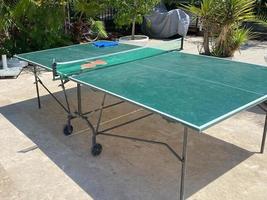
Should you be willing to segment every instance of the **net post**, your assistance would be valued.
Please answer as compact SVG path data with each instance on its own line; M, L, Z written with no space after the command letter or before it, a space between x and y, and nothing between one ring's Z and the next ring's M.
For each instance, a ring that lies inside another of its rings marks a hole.
M181 40L181 45L180 50L183 50L184 42L184 37L182 35Z
M53 80L57 79L56 78L57 75L58 77L57 70L57 64L55 60L56 59L53 59L52 68L53 76Z

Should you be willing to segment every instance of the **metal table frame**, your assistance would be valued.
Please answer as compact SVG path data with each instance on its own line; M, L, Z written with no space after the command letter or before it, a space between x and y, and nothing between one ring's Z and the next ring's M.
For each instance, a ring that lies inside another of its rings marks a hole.
M91 150L93 155L96 156L100 154L102 150L102 146L97 143L97 136L100 135L106 136L117 137L123 139L128 139L142 142L146 142L165 146L182 164L181 168L180 185L179 200L185 200L185 179L186 173L187 153L188 127L184 125L183 136L183 145L181 155L180 155L172 148L168 144L159 141L149 140L115 134L108 132L121 126L143 119L152 115L154 111L150 113L137 118L116 126L102 130L100 130L100 125L103 113L105 109L118 105L126 101L123 99L120 101L109 105L105 105L106 95L113 95L104 92L106 91L100 91L104 93L102 101L100 108L93 110L85 112L82 111L81 90L81 83L71 79L69 79L78 83L76 88L77 92L77 111L71 111L67 93L65 87L66 79L61 76L59 78L61 83L60 85L64 94L65 102L66 103L62 103L45 85L41 80L37 73L37 67L39 66L33 65L33 71L35 79L36 90L38 106L39 110L41 108L41 104L39 88L39 84L44 88L63 109L67 114L67 123L65 127L72 133L71 119L80 118L86 121L88 126L92 132L92 146ZM261 144L260 153L264 152L267 128L267 107L260 104L259 107L266 112L265 121L262 139ZM94 112L99 112L97 123L95 126L92 124L88 118L88 114L96 113ZM161 115L168 120L168 118L160 113L155 113ZM97 88L91 88L97 90ZM148 110L147 108L144 109Z

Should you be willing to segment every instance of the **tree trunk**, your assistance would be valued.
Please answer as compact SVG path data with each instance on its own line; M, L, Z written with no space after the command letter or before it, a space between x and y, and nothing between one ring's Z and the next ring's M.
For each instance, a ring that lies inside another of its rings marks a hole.
M209 32L208 31L204 29L203 36L203 40L204 54L206 55L210 55L209 42Z
M136 19L134 16L132 23L132 29L131 40L134 40L135 38L135 25Z

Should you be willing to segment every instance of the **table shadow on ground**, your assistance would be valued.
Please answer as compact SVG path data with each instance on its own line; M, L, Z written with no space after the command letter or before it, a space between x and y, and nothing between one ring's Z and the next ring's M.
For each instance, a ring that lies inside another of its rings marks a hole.
M98 140L103 145L104 149L102 153L99 157L93 157L90 153L91 135L90 131L70 137L67 137L62 134L62 127L66 120L66 114L49 95L41 96L42 105L42 109L38 110L36 99L32 99L3 107L0 108L0 113L27 137L35 143L41 151L85 191L95 200L112 199L177 199L180 184L179 180L181 163L164 148L157 145L147 144L107 137L100 136ZM186 197L189 197L203 188L254 154L246 150L206 134L198 134L191 130L189 134L188 151L188 160L186 182ZM183 127L178 124L168 123L163 119L157 115L153 116L122 128L124 135L131 134L150 138L150 134L154 138L169 142L171 146L178 146L177 151L181 149L181 144ZM85 124L79 120L74 120L75 130L79 130L87 128ZM68 92L72 103L76 101L76 93L75 89L69 89ZM121 110L126 112L129 106L132 110L132 105L126 103ZM90 100L86 100L88 96L89 92L82 97L86 104L89 104ZM55 94L62 100L64 95L61 91ZM111 117L117 111L112 111L107 113L106 117ZM143 130L151 131L144 135ZM161 134L164 130L168 130L166 134ZM173 132L173 134L168 135L168 132ZM20 149L17 153L22 153Z

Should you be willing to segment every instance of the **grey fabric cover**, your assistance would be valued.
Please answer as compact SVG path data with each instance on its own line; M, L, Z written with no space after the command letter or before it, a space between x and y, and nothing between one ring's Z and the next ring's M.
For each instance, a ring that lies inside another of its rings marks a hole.
M151 14L144 17L144 21L142 25L142 31L147 35L151 37L158 38L168 38L175 35L179 34L181 36L186 36L190 22L190 19L188 15L183 11L179 9L175 9L168 12L165 6L165 5L161 3L156 7L154 9Z

